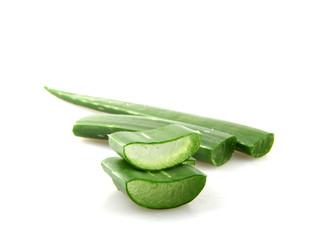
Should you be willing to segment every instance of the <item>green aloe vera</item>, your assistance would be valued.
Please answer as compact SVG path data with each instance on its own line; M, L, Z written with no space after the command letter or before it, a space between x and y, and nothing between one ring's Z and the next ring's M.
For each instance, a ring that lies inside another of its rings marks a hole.
M192 165L182 164L175 167L164 170L151 172L139 170L127 163L124 159L117 157L112 157L104 160L101 163L104 170L107 174L111 176L114 183L118 190L129 196L132 201L141 206L154 209L165 209L177 207L192 201L201 192L205 185L207 176Z
M258 129L235 123L201 116L175 111L154 107L138 104L131 103L109 99L95 97L66 92L45 87L47 90L54 95L66 101L79 105L105 112L110 113L134 115L158 117L159 118L172 120L196 125L227 133L237 137L236 149L254 157L260 157L269 152L273 144L274 138L274 134Z
M182 163L183 164L195 166L196 159L192 157L189 158Z
M73 133L77 136L89 138L103 139L107 139L109 134L120 131L140 131L158 128L173 124L179 124L194 130L198 130L202 134L201 139L200 147L193 156L198 160L219 166L227 162L231 157L234 151L236 142L236 137L210 129L199 126L189 124L149 117L115 114L98 114L85 117L79 120L74 124Z
M197 131L178 125L174 124L159 128L137 132L130 132L124 131L113 133L108 136L110 147L123 158L136 168L146 170L160 170L175 166L181 163L193 155L199 149L201 138L201 134Z

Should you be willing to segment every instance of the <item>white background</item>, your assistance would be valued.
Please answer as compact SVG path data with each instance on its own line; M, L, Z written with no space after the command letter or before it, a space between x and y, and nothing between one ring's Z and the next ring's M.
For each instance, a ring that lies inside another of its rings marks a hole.
M157 239L320 239L321 193L320 120L321 40L321 4L319 0L219 1L136 0L98 1L27 1L1 0L0 7L1 150L0 157L0 239ZM271 152L258 160L236 152L229 162L220 167L197 163L198 167L208 175L206 186L197 199L184 206L169 210L150 210L137 206L115 188L109 176L101 170L100 161L107 157L115 155L104 141L85 140L73 136L71 129L75 120L95 112L59 100L42 89L44 85L63 90L178 110L241 123L275 133L275 142Z

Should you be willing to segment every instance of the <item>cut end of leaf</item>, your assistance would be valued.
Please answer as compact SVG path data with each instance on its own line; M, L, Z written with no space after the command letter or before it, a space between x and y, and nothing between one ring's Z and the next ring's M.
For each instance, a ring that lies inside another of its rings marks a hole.
M215 166L220 166L222 165L231 159L232 156L236 146L237 138L235 137L231 137L229 138L220 144L214 149L213 153L213 157L212 161Z
M199 147L200 141L200 135L196 134L192 134L177 140L169 142L155 144L137 143L127 145L124 149L124 153L128 161L133 165L138 168L146 170L159 170L168 168L177 165L181 163L187 159L196 152Z
M182 164L175 167L160 171L142 171L135 168L122 158L116 157L104 159L101 164L105 172L112 177L112 179L117 189L129 196L135 203L146 208L159 209L165 209L177 207L192 201L196 197L197 197L204 187L206 182L206 175L193 166Z
M268 133L270 134L267 134L258 140L254 145L250 154L254 157L257 158L261 157L268 153L271 149L274 141L274 134L272 133Z
M157 182L159 183L142 180L135 180L128 182L127 187L127 191L130 198L136 203L144 207L155 209L165 209L177 207L187 203L193 200L201 192L205 185L206 181L206 176L199 175L197 176L193 176L186 179L180 181L170 182L165 183Z

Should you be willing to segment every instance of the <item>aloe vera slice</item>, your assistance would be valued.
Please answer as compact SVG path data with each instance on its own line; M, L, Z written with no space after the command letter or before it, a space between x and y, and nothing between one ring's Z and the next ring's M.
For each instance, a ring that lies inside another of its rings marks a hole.
M274 139L274 134L258 129L235 123L211 118L175 111L154 107L138 104L131 103L109 99L95 97L66 92L45 87L48 91L59 98L72 103L83 106L100 111L110 113L124 114L146 116L150 116L182 122L201 126L230 134L236 136L237 138L236 150L243 152L257 158L263 156L269 152L272 147Z
M132 201L141 206L154 209L164 209L177 207L192 201L201 192L205 185L206 181L206 175L193 166L185 164L182 164L175 167L164 170L151 172L139 170L127 163L124 159L117 157L112 157L103 160L101 164L105 172L112 177L112 179L117 189L129 196Z
M219 166L227 162L231 157L234 151L236 142L236 137L228 134L209 129L199 126L151 117L146 117L129 115L115 114L98 114L88 116L81 119L76 122L73 127L73 133L77 136L89 138L103 139L107 139L109 134L120 131L140 131L158 128L166 126L170 124L179 124L194 130L198 130L202 134L200 147L193 156L200 161L210 163L216 166Z
M109 135L108 138L110 147L129 163L137 168L145 170L159 170L171 167L180 164L194 154L199 149L201 138L201 134L197 131L195 131L180 125L175 124L155 129L136 132L117 132Z

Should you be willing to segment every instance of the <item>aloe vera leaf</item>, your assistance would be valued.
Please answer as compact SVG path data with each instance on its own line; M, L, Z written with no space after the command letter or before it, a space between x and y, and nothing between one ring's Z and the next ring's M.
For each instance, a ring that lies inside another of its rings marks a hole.
M161 209L174 208L185 204L193 200L201 192L205 185L206 181L206 175L193 166L185 164L182 164L175 167L159 171L144 171L136 169L123 159L118 157L112 157L103 160L101 164L105 172L112 177L114 183L118 190L129 196L129 198L137 204L146 208Z
M274 140L274 134L255 128L231 122L195 115L181 112L138 104L131 103L115 100L83 95L61 91L45 87L47 90L54 95L66 101L100 111L109 113L126 114L133 115L150 116L182 122L201 126L230 134L236 136L237 138L236 150L243 152L257 158L265 155L271 150Z
M182 163L196 152L200 146L201 136L200 132L185 127L180 125L172 124L164 127L148 130L136 132L121 131L108 135L109 143L111 148L130 164L139 169L146 170L160 170L172 167Z
M91 115L80 119L74 124L73 133L77 136L89 138L103 139L107 139L109 134L120 131L139 131L153 129L166 126L170 124L180 124L191 129L200 131L201 135L201 143L199 148L193 156L198 160L212 164L216 166L219 166L227 162L231 157L235 148L236 141L236 137L210 129L199 126L167 120L159 119L152 117L147 117L127 115L117 114L97 114L95 115Z

